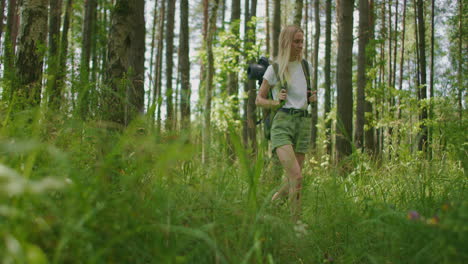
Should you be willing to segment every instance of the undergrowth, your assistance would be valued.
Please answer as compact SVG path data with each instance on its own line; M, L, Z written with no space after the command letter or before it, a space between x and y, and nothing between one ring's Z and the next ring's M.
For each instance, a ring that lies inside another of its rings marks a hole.
M310 155L304 169L303 214L300 223L291 223L286 201L270 202L271 195L282 181L265 150L253 158L242 146L239 137L233 137L236 161L230 162L226 153L226 139L218 135L214 140L210 163L202 165L198 143L189 144L186 134L157 134L144 118L121 130L102 122L82 122L62 116L45 117L38 111L4 119L0 129L0 261L6 263L468 263L468 223L467 180L463 167L464 161L449 151L436 155L429 161L416 155L405 154L391 159L377 161L363 154L355 153L350 159L353 168L343 174L337 165L330 164L327 157ZM191 142L198 142L197 136L192 136Z

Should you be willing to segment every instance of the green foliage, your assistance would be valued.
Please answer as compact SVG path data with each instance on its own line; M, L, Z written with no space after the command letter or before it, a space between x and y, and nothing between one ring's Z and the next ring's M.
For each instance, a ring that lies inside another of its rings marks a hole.
M41 108L16 114L10 122L0 121L0 256L3 263L62 263L85 259L87 263L313 263L331 262L344 263L464 263L468 258L464 249L468 241L466 190L467 186L465 171L455 150L464 136L446 135L446 149L437 153L431 162L403 150L392 160L376 162L362 153L351 156L353 167L346 177L340 177L337 168L330 163L328 156L317 156L305 161L302 222L291 223L287 202L271 203L269 199L281 182L268 167L261 152L255 158L243 148L240 138L232 132L237 161L233 164L227 162L225 129L217 131L212 146L213 162L207 167L201 164L198 145L187 144L185 135L154 134L144 118L135 120L122 132L110 129L109 124L92 121L85 123L59 115L45 119ZM1 116L6 117L7 106L0 105ZM450 103L438 102L440 111Z

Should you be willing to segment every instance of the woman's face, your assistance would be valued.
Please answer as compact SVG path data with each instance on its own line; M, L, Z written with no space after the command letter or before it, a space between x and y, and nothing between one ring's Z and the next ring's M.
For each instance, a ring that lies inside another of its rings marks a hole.
M291 46L291 53L290 55L291 59L296 60L297 60L302 52L303 45L304 39L304 34L301 32L296 32L294 35L293 40Z

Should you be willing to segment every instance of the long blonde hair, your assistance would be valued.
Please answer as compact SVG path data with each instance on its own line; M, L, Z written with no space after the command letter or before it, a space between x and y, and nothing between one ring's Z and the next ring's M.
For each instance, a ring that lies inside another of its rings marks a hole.
M280 34L279 39L279 48L278 55L276 59L276 63L278 63L279 72L278 74L282 79L284 75L284 77L287 81L289 79L288 64L290 60L291 50L291 45L293 41L294 35L298 32L304 33L300 27L296 25L290 25L283 28ZM303 55L302 52L299 56L298 60L301 61Z

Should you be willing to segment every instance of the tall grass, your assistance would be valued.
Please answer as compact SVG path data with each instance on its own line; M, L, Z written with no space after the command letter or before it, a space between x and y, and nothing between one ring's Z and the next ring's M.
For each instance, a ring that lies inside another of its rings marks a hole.
M267 165L268 157L261 152L256 158L243 148L238 137L233 138L237 160L233 163L228 162L225 138L220 134L215 136L210 163L202 165L198 145L187 144L185 135L152 133L152 127L141 118L121 132L102 122L80 122L64 115L48 116L40 110L4 117L0 132L0 260L5 263L467 263L468 223L467 180L459 156L442 153L430 161L411 155L402 155L391 160L376 162L363 154L353 154L353 170L344 177L337 167L327 164L327 157L313 157L314 163L307 160L304 175L302 223L291 223L286 201L272 203L269 199L281 182L277 168Z

